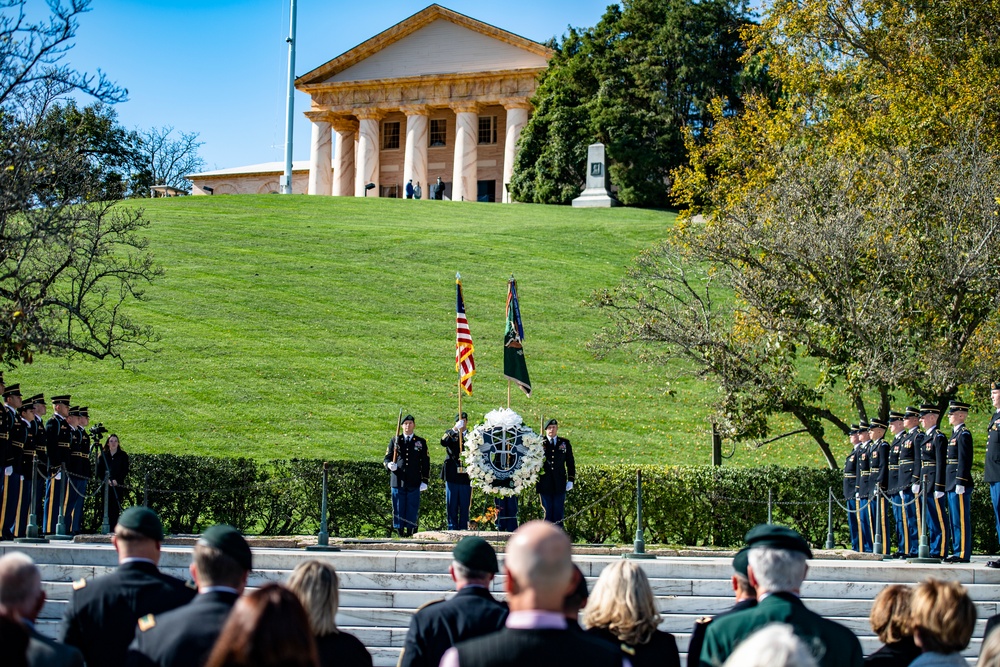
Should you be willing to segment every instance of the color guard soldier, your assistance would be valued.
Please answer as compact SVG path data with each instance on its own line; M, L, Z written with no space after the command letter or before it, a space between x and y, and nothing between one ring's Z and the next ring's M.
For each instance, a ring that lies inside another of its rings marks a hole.
M892 502L892 507L897 545L895 553L889 556L893 558L905 558L908 552L908 538L907 527L903 510L901 497L901 491L904 485L909 486L909 480L901 481L899 463L902 452L902 443L906 437L905 429L903 423L904 416L902 412L896 411L890 411L888 421L889 428L894 437L889 446L888 463L887 490L888 502Z
M38 484L39 487L35 495L35 505L34 512L40 529L44 530L44 521L43 504L45 497L44 482L48 468L48 452L44 416L46 412L45 395L40 393L31 398L34 404L34 417L31 438L37 473L32 475L32 484Z
M947 444L946 457L945 488L948 498L948 504L952 530L952 555L944 560L950 563L969 563L972 552L972 532L971 497L973 486L971 470L973 454L972 436L965 423L970 405L953 399L949 406L949 421L953 428L952 436Z
M885 495L888 484L888 463L889 447L884 438L887 426L881 419L874 419L870 421L869 431L871 439L870 448L870 510L873 535L880 535L882 547L880 553L884 556L888 555L891 550L891 531L887 520L888 514Z
M544 462L536 486L545 514L544 519L562 527L566 494L572 489L575 479L575 462L570 441L557 435L559 425L556 419L551 419L545 424L546 437L544 441Z
M89 420L87 407L78 407L70 410L71 420L71 425L74 429L70 461L67 466L70 474L69 485L70 490L66 514L67 529L71 535L79 534L82 528L83 509L86 496L86 490L93 471L90 455L90 437L86 430L86 426Z
M18 418L17 408L20 404L21 396L18 383L3 387L2 395L4 400L2 415L0 419L4 446L2 461L2 483L0 483L0 539L12 539L13 515L9 514L4 515L3 511L6 507L8 498L14 490L19 488L17 481L19 475L14 473L19 466L23 443L13 443L13 430L16 426Z
M40 440L37 429L37 413L40 403L44 407L44 397L40 394L27 399L22 406L21 416L25 421L25 427L27 436L22 456L21 473L23 478L17 514L17 523L15 527L15 537L23 537L27 535L27 528L31 507L32 491L35 480L32 468L36 461L38 444ZM30 406L30 411L24 410Z
M72 452L71 431L68 420L71 395L61 395L52 397L54 415L46 424L45 431L48 465L48 477L45 490L45 498L43 507L44 529L45 534L54 534L66 496L65 481L61 472L61 466L69 460Z
M467 530L471 503L471 481L466 471L463 455L463 441L466 430L468 417L466 411L456 416L456 422L453 428L446 431L439 442L446 449L446 457L442 465L441 477L445 481L447 521L449 530Z
M987 441L984 468L984 480L989 486L998 538L1000 538L1000 381L993 381L991 385L991 400L995 411L987 428ZM993 568L1000 568L1000 559L995 559L987 562L987 566Z
M5 477L6 481L3 496L0 500L0 526L2 530L3 539L9 540L18 536L17 529L24 479L24 472L23 461L28 438L27 421L21 417L24 412L29 419L33 406L29 404L23 404L18 409L18 415L16 421L12 424L8 446L8 459L5 463ZM9 476L6 470L11 470Z
M907 405L903 417L904 437L902 442L899 463L900 496L903 506L901 510L904 525L906 529L904 554L908 557L917 557L919 549L919 523L917 519L918 501L914 501L920 492L920 468L921 462L918 440L922 435L918 427L919 409Z
M925 403L920 405L920 422L925 431L920 441L922 490L925 512L924 520L929 521L928 528L930 553L932 557L943 558L947 556L951 541L951 529L945 497L945 475L947 441L938 428L940 410L936 405Z
M401 425L402 433L392 438L384 458L384 465L391 472L390 477L393 513L393 527L401 537L411 536L417 531L420 500L420 493L428 488L430 464L426 440L414 434L415 424L413 415L406 415Z
M858 465L858 514L861 530L862 551L870 554L873 550L873 534L871 518L871 509L869 505L872 487L871 478L871 446L868 421L862 420L859 424L859 446L858 450L860 459Z
M848 522L852 549L856 552L860 552L860 527L857 509L858 501L857 497L858 489L858 463L859 456L858 449L860 441L858 434L858 425L852 424L850 427L849 436L852 447L846 459L843 474L843 493L848 509Z

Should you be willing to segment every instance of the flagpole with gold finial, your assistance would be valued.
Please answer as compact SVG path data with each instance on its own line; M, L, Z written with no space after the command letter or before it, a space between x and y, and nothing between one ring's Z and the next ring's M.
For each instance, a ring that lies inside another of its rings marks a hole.
M457 379L458 401L458 411L459 419L461 419L462 409L462 396L463 392L462 381L462 374L461 365L457 363L459 346L459 344L456 338L456 365ZM456 271L456 282L458 283L461 279L460 273ZM459 437L461 437L461 433L459 433Z

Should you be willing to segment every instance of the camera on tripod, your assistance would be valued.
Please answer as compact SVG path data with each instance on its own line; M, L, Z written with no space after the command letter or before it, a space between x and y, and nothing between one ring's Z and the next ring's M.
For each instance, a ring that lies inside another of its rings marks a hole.
M99 442L103 435L107 433L108 429L101 422L89 428L89 433L94 440L95 444L99 444Z

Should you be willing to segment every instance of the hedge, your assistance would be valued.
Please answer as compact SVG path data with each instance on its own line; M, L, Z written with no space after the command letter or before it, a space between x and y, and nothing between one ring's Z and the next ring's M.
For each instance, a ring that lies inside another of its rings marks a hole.
M648 544L736 547L749 527L767 520L768 494L773 498L773 521L797 528L817 548L827 542L828 488L840 496L841 473L826 469L767 466L756 468L578 465L576 484L567 497L565 528L576 542L629 544L634 540L636 525L636 469L642 469L645 539ZM299 535L318 533L323 462L316 460L279 460L260 462L253 459L131 454L131 473L122 503L126 506L143 503L144 496L161 517L168 532L175 534L195 534L215 523L230 523L248 534ZM387 473L379 462L334 461L329 463L328 530L333 537L384 538L391 535L391 505ZM989 493L979 474L973 495L974 549L982 554L999 552ZM430 487L421 498L420 530L445 529L444 483L432 476ZM85 531L99 533L103 512L99 485L92 481L85 516ZM519 516L522 522L543 516L536 493L521 495ZM834 504L833 521L835 543L849 546L847 515ZM478 492L473 495L473 517L484 514L492 499Z

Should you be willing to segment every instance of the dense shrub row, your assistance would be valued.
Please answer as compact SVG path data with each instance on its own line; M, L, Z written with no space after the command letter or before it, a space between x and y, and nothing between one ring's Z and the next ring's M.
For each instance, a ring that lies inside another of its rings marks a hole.
M229 523L248 533L275 535L313 534L318 532L321 497L322 461L313 460L279 460L264 462L245 459L135 454L124 505L140 504L146 497L171 533L195 533L214 523ZM828 519L827 494L831 487L839 496L840 473L824 469L775 467L741 468L642 466L645 536L648 543L735 547L749 528L767 519L769 489L773 499L773 521L795 527L815 546L825 545ZM567 529L576 541L587 543L632 543L636 527L636 467L621 465L578 466L578 479L567 500ZM329 534L344 537L385 537L390 534L391 508L387 475L379 462L329 462ZM998 547L988 489L979 478L973 497L975 547L978 552L997 553ZM421 500L421 530L445 528L444 483L434 479ZM101 494L96 493L87 502L86 529L98 533L102 519ZM833 515L834 538L838 545L849 544L846 515L835 504ZM520 499L521 521L543 516L536 494L524 494ZM478 492L473 499L472 516L483 515L491 500Z

